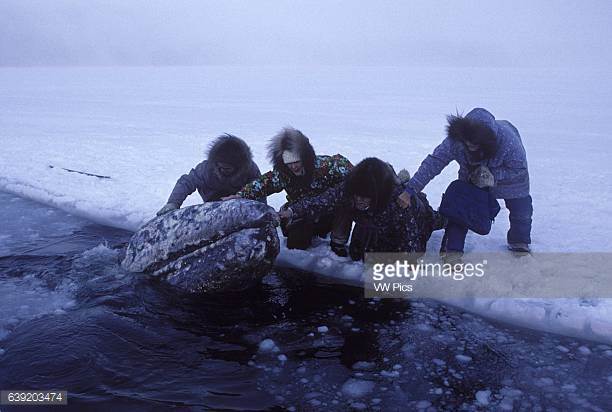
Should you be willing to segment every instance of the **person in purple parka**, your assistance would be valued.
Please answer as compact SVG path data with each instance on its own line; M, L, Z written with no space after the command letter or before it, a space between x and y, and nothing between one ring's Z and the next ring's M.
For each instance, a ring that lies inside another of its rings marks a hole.
M487 187L497 199L503 199L509 212L510 228L507 234L508 248L515 252L526 253L530 252L532 217L533 211L526 154L519 132L513 124L505 120L498 120L488 111L482 108L475 108L465 116L448 115L447 136L421 164L417 171L407 183L404 191L397 199L402 207L408 207L415 194L419 192L453 160L459 164L459 179L471 182L482 188ZM456 223L448 222L441 251L462 253L468 229Z

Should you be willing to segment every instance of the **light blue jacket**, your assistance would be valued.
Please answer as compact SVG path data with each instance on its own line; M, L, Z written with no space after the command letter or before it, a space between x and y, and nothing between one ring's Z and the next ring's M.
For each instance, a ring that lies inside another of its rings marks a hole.
M492 190L497 199L514 199L528 196L530 192L529 175L526 154L519 132L508 120L496 120L494 116L486 110L481 108L475 108L467 114L466 118L484 124L493 130L497 139L497 151L493 158L485 160L481 163L488 166L495 178L495 186ZM470 170L465 144L448 136L431 154L427 156L407 185L418 193L453 160L457 162L460 167L458 176L460 180L468 181Z

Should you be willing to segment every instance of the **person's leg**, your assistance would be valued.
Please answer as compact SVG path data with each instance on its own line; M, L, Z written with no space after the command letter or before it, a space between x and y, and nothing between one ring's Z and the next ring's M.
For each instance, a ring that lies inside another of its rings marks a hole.
M280 225L281 231L284 237L288 237L288 221L283 219L280 220ZM286 203L278 210L280 211L285 209L285 208L290 204Z
M331 241L337 244L341 244L345 245L348 241L350 236L353 220L351 214L342 210L338 210L334 216L334 219L332 225L331 237Z
M314 233L314 226L312 222L301 222L296 224L287 226L285 231L287 238L287 249L298 249L305 250L311 246L312 240Z
M327 236L332 229L334 220L334 214L328 214L330 215L325 215L318 218L318 219L314 224L314 235L324 238Z
M454 253L462 253L464 250L464 245L468 230L467 227L452 222L448 222L445 232L442 245L441 252Z
M509 245L518 244L530 245L531 239L530 235L531 231L533 209L531 196L526 197L513 199L505 199L506 206L509 211L510 228L507 234L507 240Z
M349 254L352 260L356 261L363 260L364 256L364 251L365 243L367 239L367 231L365 227L357 222L356 222L352 232L351 241L349 247Z
M333 252L340 257L344 257L348 256L348 252L346 248L346 245L350 236L353 220L352 214L348 211L344 209L337 209L334 215L332 225L330 246Z

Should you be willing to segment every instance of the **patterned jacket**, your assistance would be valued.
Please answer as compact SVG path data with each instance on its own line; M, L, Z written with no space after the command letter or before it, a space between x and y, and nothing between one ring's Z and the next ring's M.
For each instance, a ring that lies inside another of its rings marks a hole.
M345 184L340 184L315 197L306 198L293 202L289 205L293 212L294 219L305 218L312 218L338 210L341 213L346 215L356 223L353 233L352 247L354 242L361 242L360 246L364 252L399 252L418 253L425 252L427 242L433 230L442 227L444 218L432 209L423 193L418 194L420 202L419 207L413 206L405 209L400 207L395 200L403 190L402 186L398 182L393 190L391 198L386 207L378 213L366 212L360 212L353 207L352 200L345 197Z
M264 198L274 193L278 193L285 190L287 194L287 201L291 202L318 195L331 187L333 187L342 182L353 166L348 159L339 154L331 156L321 155L315 157L315 166L311 181L307 182L299 177L290 175L281 171L276 168L263 174L262 176L243 187L237 194L242 197L248 199L255 199Z

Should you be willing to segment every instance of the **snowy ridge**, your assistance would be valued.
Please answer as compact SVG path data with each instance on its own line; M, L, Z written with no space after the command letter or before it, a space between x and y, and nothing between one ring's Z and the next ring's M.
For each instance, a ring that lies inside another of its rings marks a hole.
M315 239L311 248L306 251L291 249L286 249L286 239L282 237L282 234L279 229L279 236L281 240L281 250L275 262L276 266L298 269L312 272L320 275L326 280L359 287L363 286L363 264L336 256L329 248L329 240Z
M10 193L58 208L72 214L83 217L100 224L127 230L135 231L151 217L151 215L137 210L127 212L118 207L103 202L101 198L90 198L78 195L79 189L92 184L91 177L84 177L84 181L77 184L73 193L69 190L63 190L60 182L65 181L69 182L79 177L69 178L68 172L56 171L49 171L44 168L41 173L59 173L56 177L59 187L47 188L42 183L25 180L11 179L0 176L0 188L4 191ZM106 188L108 192L112 191L113 185L111 182ZM112 196L112 193L107 195Z

